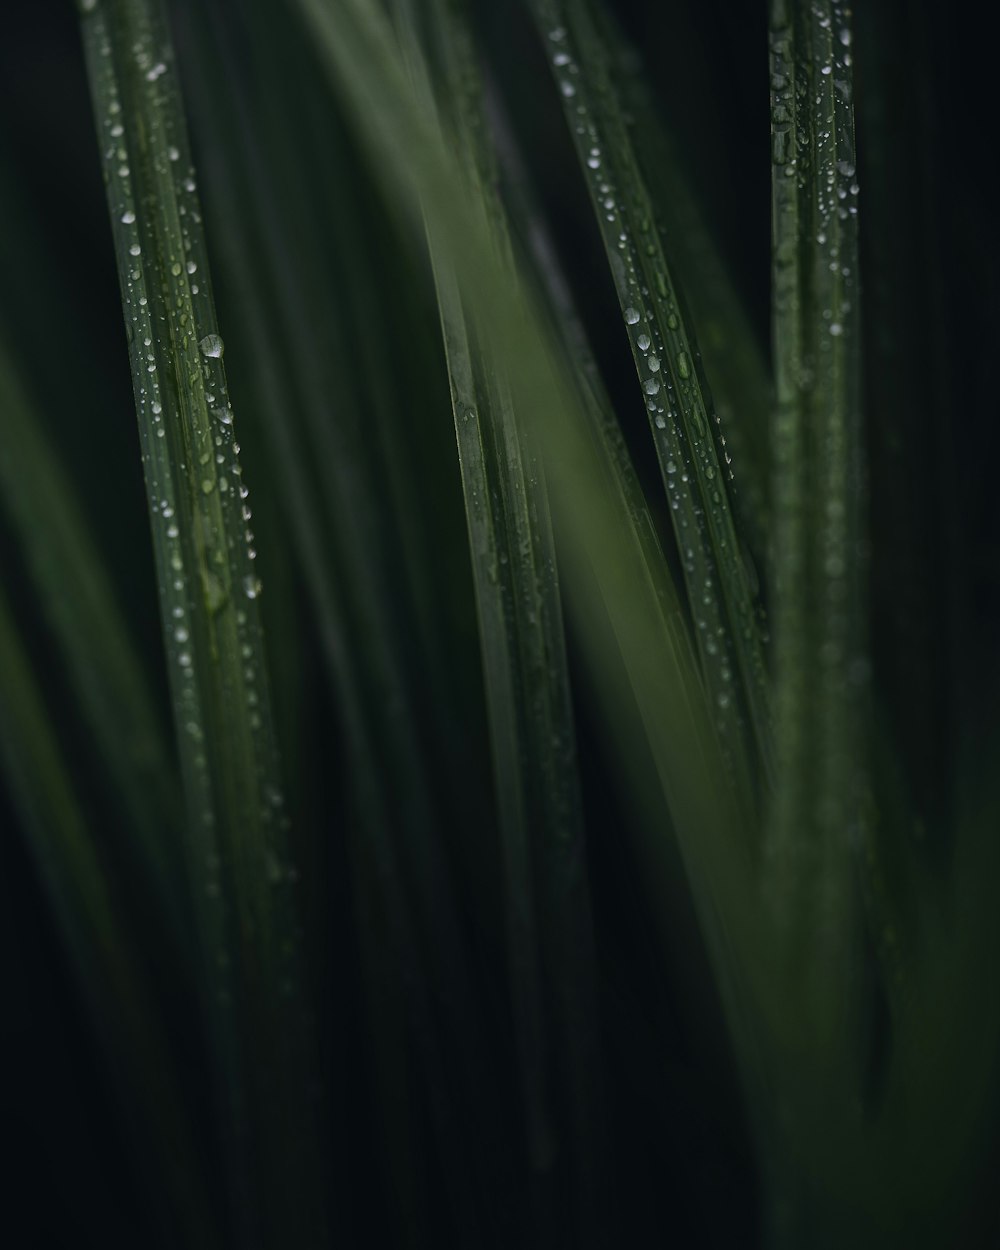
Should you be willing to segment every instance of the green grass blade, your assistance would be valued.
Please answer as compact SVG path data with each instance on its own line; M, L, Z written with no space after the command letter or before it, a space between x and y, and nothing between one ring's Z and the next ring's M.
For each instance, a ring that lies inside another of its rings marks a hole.
M211 1023L220 1076L221 1112L233 1174L233 1211L246 1245L275 1243L279 1229L317 1232L323 1223L322 1200L313 1177L318 1158L310 1107L309 1038L298 981L296 928L257 598L261 592L218 332L201 221L170 41L161 6L144 0L121 0L84 11L82 28L122 290L188 816L189 867L202 945L206 1014ZM253 1180L258 1160L267 1182Z
M675 132L656 102L636 49L629 44L604 0L593 2L595 24L608 48L609 74L622 102L635 153L649 190L665 252L697 329L701 358L712 399L738 474L734 503L761 569L768 547L770 520L769 443L773 385L763 345L754 332L744 302L707 225L702 206L690 180Z
M136 844L123 849L137 853L148 890L159 898L177 940L182 940L184 907L180 856L175 842L181 819L179 784L147 684L74 488L48 440L41 416L33 407L4 342L0 341L0 409L3 413L4 437L0 446L0 501L14 524L46 616L66 657L69 675L82 710L124 808L129 831Z
M596 1195L594 1082L597 1041L593 957L580 799L574 765L574 736L556 565L546 489L538 454L516 413L503 363L496 360L456 282L431 217L427 222L449 369L475 585L501 836L505 851L508 953L530 1158L545 1203L551 1204L556 1152L572 1155L577 1199L585 1202L576 1238L594 1236L594 1221L587 1208ZM473 192L491 223L499 255L510 255L505 223L492 187L497 179L484 126L479 71L469 32L456 5L433 4L427 14L435 39L441 100L447 101ZM548 1058L553 1046L570 1073L568 1094L575 1122L561 1142L552 1100L559 1079ZM413 19L403 15L404 44L416 45ZM554 1003L543 1002L546 971L557 989ZM418 90L428 70L414 63Z
M773 439L775 463L775 656L781 775L772 822L768 888L778 917L786 924L805 925L810 940L790 939L801 976L806 976L822 1016L839 1009L836 982L817 976L815 959L843 958L852 842L858 836L862 795L862 701L866 669L862 648L863 632L857 218L849 20L843 4L777 0L771 7L771 58L774 256L773 321L776 362L777 405Z
M724 437L701 377L694 331L685 316L655 225L653 206L609 72L607 53L584 4L574 0L538 0L532 7L553 68L611 268L648 414L684 570L705 678L738 790L750 810L757 776L769 781L772 773L771 713L760 618L741 548L730 498L731 480Z

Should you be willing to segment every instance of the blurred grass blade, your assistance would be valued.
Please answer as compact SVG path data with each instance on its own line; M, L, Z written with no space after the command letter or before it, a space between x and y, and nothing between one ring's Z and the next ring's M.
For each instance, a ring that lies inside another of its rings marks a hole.
M763 795L755 794L756 778L772 779L772 727L761 621L737 532L730 496L732 485L725 440L700 375L700 364L692 329L685 316L655 225L653 204L633 150L631 138L610 76L607 53L582 0L534 0L532 7L549 56L605 246L648 414L684 571L706 683L736 786L749 814Z
M123 931L108 883L63 760L61 750L4 594L0 589L0 758L16 808L20 810L24 834L90 1012L90 1021L113 1058L127 1123L137 1144L152 1144L152 1152L139 1155L139 1171L167 1226L184 1244L207 1249L215 1243L205 1189L196 1166L190 1125L175 1085L176 1077L164 1048L160 1026L152 1013L148 987L141 982L127 932Z
M698 911L715 961L735 1043L749 1073L758 1067L753 1023L736 988L743 974L756 974L763 953L745 832L728 788L719 786L722 765L716 736L687 637L677 632L676 599L663 569L650 565L634 519L617 484L616 466L584 425L542 320L526 294L498 260L482 207L469 197L465 181L421 99L414 94L386 23L370 0L299 0L333 84L365 139L375 169L416 228L431 214L464 298L473 302L486 330L516 366L509 373L514 399L542 444L566 586L583 643L595 668L603 668L598 647L610 635L620 650L627 688L616 686L612 696L629 734L641 734L642 743L623 741L622 749L649 749L674 819ZM589 619L606 614L607 624L598 629Z
M176 941L183 939L182 866L175 841L181 817L179 785L148 687L75 492L45 434L43 422L25 392L5 342L0 339L0 409L3 413L4 435L0 445L0 502L12 519L47 619L61 646L83 714L111 774L135 843L121 849L138 857L150 894L158 895Z
M597 1034L592 935L573 726L559 590L546 487L536 447L515 410L503 361L497 359L457 281L431 215L427 224L448 361L474 577L500 825L505 854L508 952L531 1161L543 1204L553 1205L556 1155L569 1156L579 1214L574 1241L594 1238L598 1169L595 1161ZM469 31L456 4L434 2L427 10L439 72L439 99L447 104L473 195L482 204L501 263L509 263L509 243L496 186L494 160L485 131L478 67ZM560 1084L573 1113L570 1130L560 1134L554 1103ZM415 23L402 13L403 45L418 47ZM412 64L417 90L429 91L426 65ZM543 1001L547 974L554 989L554 1002Z
M188 810L189 867L201 938L206 1014L212 1026L224 1105L220 1108L233 1179L232 1210L244 1245L277 1244L279 1233L317 1236L325 1218L315 1173L319 1152L312 1121L310 1040L298 981L296 928L257 600L262 589L247 526L249 520L207 264L207 256L171 47L161 5L153 0L112 0L84 9L82 27L117 256L161 596L161 607Z
M650 192L656 228L697 332L703 366L712 400L737 470L734 504L761 569L768 550L770 494L768 445L773 386L764 347L755 334L744 302L706 223L705 215L685 166L678 139L658 105L635 48L628 42L606 0L591 0L595 23L607 48L609 76L622 104L635 154Z
M863 631L857 221L850 27L844 4L828 0L773 0L771 7L771 85L773 181L773 327L776 362L777 405L773 437L775 534L774 602L776 687L781 770L770 833L767 887L776 918L787 926L788 950L812 1000L807 1016L819 1028L841 1010L840 981L817 974L817 959L838 965L846 953L852 846L858 838L862 794L864 657Z

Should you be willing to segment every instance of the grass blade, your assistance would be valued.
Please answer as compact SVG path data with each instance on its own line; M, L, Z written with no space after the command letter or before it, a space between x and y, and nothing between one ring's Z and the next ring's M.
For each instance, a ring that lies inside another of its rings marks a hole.
M765 352L753 329L746 308L712 236L686 168L676 136L656 102L636 49L629 44L604 0L592 4L596 26L607 46L609 75L620 98L637 159L650 192L660 237L697 331L701 358L715 410L739 475L734 482L734 503L762 570L770 532L769 427L773 401L773 385Z
M699 374L700 365L692 328L686 318L654 224L653 207L610 76L606 52L584 3L540 0L532 6L548 51L609 260L647 410L684 569L705 679L737 788L750 816L761 796L753 797L757 776L769 783L772 773L770 701L760 619L740 545L730 499L731 481L724 437Z
M771 8L771 59L774 263L773 311L777 396L773 444L775 463L775 657L781 772L770 835L769 882L777 915L787 923L807 926L811 941L791 940L802 976L808 964L821 1018L840 1007L832 980L815 976L814 958L843 960L852 841L858 839L862 793L862 711L866 666L862 650L863 632L857 218L849 20L843 4L777 0Z
M537 449L515 410L503 362L497 360L459 287L430 217L427 226L438 291L469 532L506 876L507 935L511 987L525 1104L529 1157L543 1210L535 1214L542 1228L553 1215L556 1154L570 1157L577 1203L583 1202L575 1240L597 1235L592 1210L597 1185L595 1078L597 1051L593 953L580 798L574 764L574 735L554 546L545 484ZM500 257L510 257L502 208L495 195L496 171L486 132L475 51L458 5L435 3L426 14L433 33L441 101L447 102L473 195L482 203ZM560 1133L553 1101L558 1084L565 1084L574 1123L565 1136ZM419 46L411 6L399 6L404 45ZM410 60L417 88L430 92L426 65ZM554 1004L542 1001L546 973L556 988ZM570 1078L561 1082L556 1074L565 1063Z
M82 26L122 290L188 816L189 867L202 946L206 1014L212 1025L223 1103L221 1113L233 1175L233 1213L245 1244L275 1244L281 1229L319 1230L324 1220L314 1169L319 1159L310 1110L309 1040L299 988L291 884L257 600L261 590L236 444L196 191L169 37L161 6L144 0L122 0L83 11ZM253 1181L256 1154L268 1182Z

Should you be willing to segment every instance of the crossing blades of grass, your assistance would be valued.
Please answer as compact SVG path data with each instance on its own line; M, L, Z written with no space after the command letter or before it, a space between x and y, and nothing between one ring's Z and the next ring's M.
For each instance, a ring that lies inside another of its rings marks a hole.
M197 197L169 37L161 5L147 0L82 5L82 28L118 263L159 583L164 632L188 812L188 865L201 942L205 1014L211 1025L219 1078L220 1114L233 1181L232 1214L244 1245L277 1244L278 1235L318 1237L325 1217L315 1173L319 1154L313 1123L310 1041L297 968L297 933L267 686L257 600L262 588L248 531L249 508L240 468Z
M686 318L656 229L652 201L632 147L632 142L609 70L607 51L582 0L536 0L532 7L551 62L607 254L648 413L684 571L706 685L737 789L750 815L762 795L753 796L760 778L766 791L772 773L771 714L760 617L738 536L730 498L732 483L724 437L700 375L700 364L692 328Z
M867 667L863 652L862 494L859 372L857 217L850 27L844 4L776 0L771 7L771 77L774 259L773 312L777 397L773 436L775 536L774 600L776 688L781 776L770 829L766 888L776 916L786 926L796 965L814 999L807 1013L818 1028L841 1008L838 978L817 975L817 966L841 966L849 945L851 856L860 834L864 743L862 714Z
M740 971L753 967L761 953L744 830L727 787L715 732L687 638L676 632L676 596L663 568L650 565L634 519L618 487L616 468L586 430L542 319L526 294L499 262L482 207L469 197L465 178L422 101L412 90L399 53L378 8L366 0L330 4L323 0L299 0L324 63L387 191L417 229L430 215L465 299L473 306L496 347L512 365L509 375L515 404L523 405L526 425L537 432L543 452L567 593L586 654L597 673L613 671L600 651L610 637L620 651L623 679L606 702L624 749L649 750L672 814L709 947L714 955L737 1047L751 1069L756 1066L753 1025L734 990Z

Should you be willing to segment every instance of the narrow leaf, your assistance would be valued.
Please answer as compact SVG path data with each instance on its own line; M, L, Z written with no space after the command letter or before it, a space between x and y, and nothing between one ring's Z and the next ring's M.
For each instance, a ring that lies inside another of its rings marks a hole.
M740 544L730 497L731 478L724 436L701 376L694 330L687 320L655 226L652 199L640 169L610 75L606 51L582 0L536 0L532 7L550 59L608 257L657 452L687 586L705 678L738 792L751 812L756 778L770 780L772 768L770 703L760 618Z
M257 598L261 592L224 368L193 168L190 161L172 48L161 5L153 0L115 0L83 10L82 27L119 270L188 815L189 872L201 937L205 1010L212 1027L222 1102L220 1110L232 1176L232 1211L245 1245L276 1244L279 1230L307 1230L315 1237L325 1220L315 1170L319 1156L312 1119L311 1043L298 979L296 926ZM253 1179L258 1158L267 1182Z
M815 958L842 959L847 936L851 849L859 837L863 779L863 694L865 683L859 368L857 216L850 26L844 4L775 0L771 7L771 56L774 266L773 304L777 405L773 434L775 534L775 661L781 773L770 832L767 887L779 922L788 926L789 947L823 1014L838 1010L836 982L816 975ZM791 936L803 925L810 938L804 942Z

